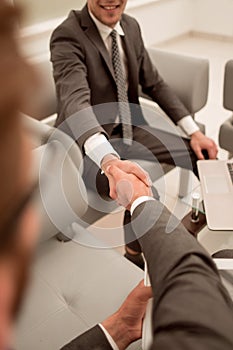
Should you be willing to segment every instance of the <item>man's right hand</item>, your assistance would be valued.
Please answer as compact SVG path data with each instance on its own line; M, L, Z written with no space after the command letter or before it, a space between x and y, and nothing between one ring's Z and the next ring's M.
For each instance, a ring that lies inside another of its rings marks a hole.
M110 194L112 198L116 200L121 205L130 210L132 203L138 198L142 196L153 196L151 188L139 179L138 177L131 173L131 174L125 172L120 169L115 165L110 165L106 168L105 173L109 180L110 186ZM115 192L111 194L111 182L114 182Z
M103 160L101 165L102 169L107 177L108 177L110 190L110 197L115 200L119 199L118 198L117 188L117 183L120 180L124 180L126 186L126 182L131 183L131 181L135 182L137 179L138 183L137 187L143 187L144 189L142 192L152 193L150 187L152 186L152 182L148 173L142 169L139 165L131 161L125 160L120 160L114 156L108 155ZM132 195L132 185L131 187L131 192L127 190L127 194L130 198L130 192ZM131 178L124 178L124 174L127 175L131 175ZM123 185L121 182L121 187ZM111 168L111 171L108 170ZM119 170L120 172L116 171Z
M151 287L145 287L142 280L133 290L128 296L121 306L117 312L101 323L111 336L117 345L119 350L123 350L127 348L129 344L133 342L142 337L142 324L146 309L148 301L152 296L152 291Z

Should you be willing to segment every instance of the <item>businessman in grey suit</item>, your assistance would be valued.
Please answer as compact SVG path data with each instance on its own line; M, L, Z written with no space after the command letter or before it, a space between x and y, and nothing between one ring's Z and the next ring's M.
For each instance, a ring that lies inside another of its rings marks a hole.
M152 64L144 45L139 26L135 19L123 13L127 0L88 0L86 6L80 11L71 11L68 17L53 33L51 39L51 59L53 66L58 102L58 116L56 124L76 139L84 155L84 173L83 178L88 186L102 194L108 195L109 191L115 193L115 181L108 182L106 176L100 174L100 169L105 170L106 166L113 163L125 172L134 174L149 186L151 185L147 174L132 162L122 160L127 159L141 158L175 165L191 169L196 173L196 158L203 159L203 150L207 150L209 158L216 158L217 148L213 141L201 133L188 111L171 89L163 80L156 68ZM147 125L139 104L138 88L140 84L144 93L151 97L162 108L175 124L179 124L190 137L190 141L158 130ZM124 133L124 125L129 125L124 121L120 107L122 103L130 103L130 122L132 126L128 132L129 136L126 143ZM127 243L127 253L134 254L140 252L140 246L136 241ZM130 222L130 214L126 210L125 223ZM118 58L119 63L115 63L116 49L119 53ZM112 36L114 30L116 38L116 45Z
M153 331L153 342L151 348L156 350L169 349L179 350L184 349L194 350L198 349L209 350L218 349L231 350L233 346L233 302L221 282L215 264L207 252L202 248L194 237L189 234L181 223L175 217L171 220L171 214L161 203L150 196L150 192L146 185L133 175L125 173L115 166L110 165L105 172L110 181L113 176L117 184L117 190L115 198L132 212L132 226L147 261L154 299L152 323ZM74 340L61 350L112 349L125 349L128 344L123 331L124 328L129 337L130 332L124 325L120 332L117 328L120 325L116 322L116 329L112 323L112 317L102 323L115 341L116 346L112 347L106 342L106 338L102 331L96 326ZM174 226L167 230L168 221L173 222ZM145 303L143 297L140 302ZM135 315L137 311L135 306Z

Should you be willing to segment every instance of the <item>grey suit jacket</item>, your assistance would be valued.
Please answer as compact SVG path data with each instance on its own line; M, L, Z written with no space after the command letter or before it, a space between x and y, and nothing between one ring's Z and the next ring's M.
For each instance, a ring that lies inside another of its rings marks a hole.
M95 132L100 131L110 137L117 113L117 107L112 105L103 108L103 104L117 102L117 88L112 65L109 54L100 36L98 31L85 6L81 11L71 11L67 19L53 32L50 45L58 102L58 113L57 126L69 117L74 116L69 123L67 132L71 131L71 136L75 137L82 148L86 139ZM121 20L121 24L125 34L122 39L128 62L128 78L129 82L128 97L130 103L135 105L132 109L132 121L134 125L146 124L138 104L138 87L140 83L143 92L147 94L160 105L163 110L177 123L183 116L190 114L181 102L163 80L152 63L144 46L139 26L135 19L124 14Z
M99 326L97 325L86 332L84 333L80 336L72 341L61 349L62 350L112 350L112 348L106 338L103 332Z
M215 264L209 255L199 244L195 238L188 233L184 227L160 202L150 201L137 207L132 217L132 227L138 238L147 261L154 296L153 315L153 325L154 341L151 349L162 350L178 350L182 349L189 350L213 350L233 350L233 306L231 298L221 282ZM96 326L67 345L63 350L91 349L111 349L102 331Z

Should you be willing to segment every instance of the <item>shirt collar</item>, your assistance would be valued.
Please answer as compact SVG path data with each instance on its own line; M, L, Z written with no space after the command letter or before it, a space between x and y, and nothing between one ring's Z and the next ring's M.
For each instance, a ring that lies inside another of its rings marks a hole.
M98 29L101 36L103 40L104 41L105 41L112 31L114 29L115 29L120 36L124 36L125 35L123 30L119 22L118 21L114 28L108 26L99 21L92 13L88 8L89 13L97 28Z

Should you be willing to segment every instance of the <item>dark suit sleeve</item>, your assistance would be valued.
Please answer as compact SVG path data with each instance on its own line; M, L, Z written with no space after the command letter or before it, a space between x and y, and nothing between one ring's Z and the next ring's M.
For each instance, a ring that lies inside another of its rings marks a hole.
M99 326L95 326L89 330L73 340L68 344L64 346L61 350L112 350L112 348L106 338L104 334Z
M190 113L171 88L167 84L160 75L156 67L152 63L148 53L144 46L144 44L141 35L140 29L138 26L139 36L139 40L137 40L138 45L140 45L139 64L139 82L141 86L143 92L153 99L152 100L156 102L172 120L176 123L185 116L189 115Z
M106 133L97 120L92 108L90 100L91 100L90 88L87 79L87 69L85 61L85 51L81 41L77 37L82 34L77 31L77 25L75 28L73 16L69 16L67 20L56 29L53 33L50 42L51 59L53 66L53 74L56 86L56 90L58 103L58 118L55 126L59 126L65 119L68 129L63 130L66 132L77 141L81 148L88 137L97 132Z
M132 216L132 226L138 238L147 262L154 296L153 317L153 325L154 339L152 349L194 349L222 349L227 350L233 349L233 308L231 299L221 282L215 264L206 251L202 248L194 237L190 235L179 221L160 203L156 201L150 201L137 207Z

